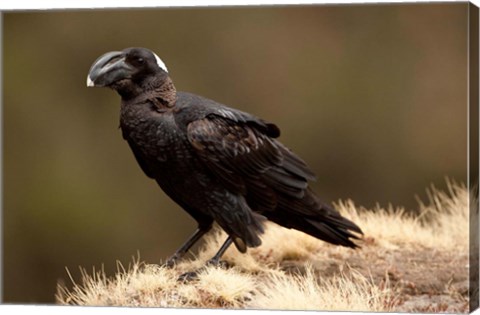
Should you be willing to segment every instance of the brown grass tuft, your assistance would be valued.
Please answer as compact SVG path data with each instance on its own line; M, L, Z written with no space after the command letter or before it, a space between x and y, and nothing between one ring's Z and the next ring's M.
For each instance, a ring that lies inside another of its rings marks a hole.
M199 273L198 280L185 283L176 280L183 273L201 268L220 246L226 235L219 229L207 237L196 258L182 262L172 269L143 263L137 258L127 270L119 263L117 274L112 278L107 278L102 270L89 273L83 270L80 284L72 280L71 288L58 285L57 298L58 304L67 304L97 306L136 306L169 307L270 309L365 311L373 312L434 310L439 308L444 312L467 312L468 308L468 192L463 185L448 180L448 192L439 191L433 187L428 190L428 203L420 202L419 214L414 216L406 213L403 209L390 207L385 209L378 206L371 211L356 207L352 201L338 202L337 207L342 214L356 222L366 232L360 249L356 250L333 246L297 231L284 229L272 223L268 223L262 246L240 255L232 245L223 258L233 267L227 269L208 267Z

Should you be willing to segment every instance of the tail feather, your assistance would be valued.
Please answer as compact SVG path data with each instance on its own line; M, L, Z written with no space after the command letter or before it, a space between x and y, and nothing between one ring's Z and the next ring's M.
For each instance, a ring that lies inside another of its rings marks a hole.
M330 209L329 208L330 215L329 215L324 219L327 221L331 222L331 225L337 226L344 229L353 231L360 234L363 234L362 230L353 222L346 218L342 216L335 210L329 207Z
M353 242L352 239L361 239L356 235L346 229L337 225L330 225L331 222L322 222L306 219L305 221L311 225L314 229L311 229L309 234L315 237L323 240L335 245L340 245L348 247L355 248L359 246ZM358 231L360 229L357 227Z
M318 201L311 191L307 190L303 199L281 198L275 211L263 213L268 219L282 226L295 229L332 244L354 248L359 247L354 241L360 239L363 234L362 230L355 223L344 217L335 209Z

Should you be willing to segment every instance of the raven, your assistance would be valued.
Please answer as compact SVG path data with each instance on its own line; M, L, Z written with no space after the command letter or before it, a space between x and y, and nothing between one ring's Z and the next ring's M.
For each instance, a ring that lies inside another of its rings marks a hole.
M120 51L108 52L98 58L91 67L87 79L87 86L106 87L116 90L121 97L120 125L123 137L128 143L138 163L145 174L156 181L166 194L192 216L198 223L198 230L167 260L166 265L172 266L216 223L228 234L227 239L209 263L218 264L222 255L232 243L243 253L250 247L258 247L261 243L260 235L264 232L263 224L266 219L285 227L298 230L330 243L353 248L358 247L352 240L360 238L361 230L355 223L343 217L334 209L318 199L308 185L308 180L314 180L315 176L302 159L276 139L280 136L280 129L275 125L245 112L225 106L209 99L186 92L177 92L165 65L157 55L148 49L133 47Z

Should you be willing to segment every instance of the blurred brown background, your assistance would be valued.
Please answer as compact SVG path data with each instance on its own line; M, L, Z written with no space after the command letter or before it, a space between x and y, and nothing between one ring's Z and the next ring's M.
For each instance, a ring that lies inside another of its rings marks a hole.
M431 184L444 189L446 176L466 182L467 115L467 3L447 4L360 5L171 9L58 11L3 13L4 94L3 99L4 130L3 181L3 302L53 303L57 280L68 282L65 266L78 278L78 266L103 268L111 275L117 259L126 265L137 252L148 263L158 263L174 251L195 228L194 221L163 194L157 186L142 173L118 129L119 97L111 90L86 88L86 76L92 61L105 52L135 46L149 47L164 60L178 89L196 93L255 114L279 125L282 130L281 140L305 159L319 177L313 188L328 202L351 198L359 205L369 207L391 203L413 209L417 207L415 194L425 198L425 188Z

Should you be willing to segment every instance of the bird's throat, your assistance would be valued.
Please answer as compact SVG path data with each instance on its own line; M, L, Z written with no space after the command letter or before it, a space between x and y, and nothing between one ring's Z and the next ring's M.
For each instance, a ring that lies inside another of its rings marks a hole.
M123 101L129 103L133 102L140 103L148 102L154 105L160 110L173 107L175 105L177 98L177 94L176 89L171 79L168 77L160 82L162 83L158 85L158 81L149 82L140 86L132 84L122 84L121 81L116 83L113 87L120 95Z

